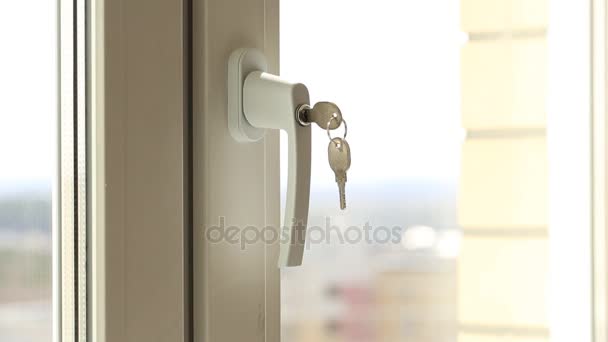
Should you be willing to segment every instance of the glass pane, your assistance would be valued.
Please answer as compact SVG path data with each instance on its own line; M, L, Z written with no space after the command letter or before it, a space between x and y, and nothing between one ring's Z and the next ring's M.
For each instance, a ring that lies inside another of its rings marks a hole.
M52 183L55 167L57 104L57 41L56 2L51 0L23 1L0 1L0 44L3 48L0 57L0 158L0 341L12 342L41 341L51 341L52 317L52 244L51 240L52 208Z
M566 97L548 99L550 48L549 0L512 1L446 0L412 1L286 0L281 2L281 76L308 85L312 101L332 101L339 105L348 124L348 139L353 154L346 187L347 211L339 210L337 186L327 160L328 139L324 131L313 127L313 157L308 242L302 267L282 270L282 339L295 342L329 341L494 342L588 341L590 302L589 226L580 226L570 240L560 224L550 224L549 151L547 128L554 124L546 106L560 107ZM561 148L581 148L579 155L584 155L586 146L566 145L561 138ZM286 161L285 140L282 136L282 162ZM563 299L570 289L577 300ZM587 122L583 112L573 118ZM585 185L584 176L574 187ZM573 311L560 309L567 304Z

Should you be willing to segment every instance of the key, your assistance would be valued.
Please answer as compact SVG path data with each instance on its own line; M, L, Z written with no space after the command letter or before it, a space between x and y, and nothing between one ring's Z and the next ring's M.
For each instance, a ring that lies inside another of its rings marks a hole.
M346 207L345 194L345 186L347 179L346 173L350 166L351 162L350 146L344 138L336 137L329 142L328 151L328 157L330 166L335 174L335 179L338 185L340 201L340 207L343 211Z
M310 122L314 122L323 129L327 129L329 123L329 129L333 130L337 128L341 125L342 121L342 115L340 110L337 105L331 102L317 102L307 113L307 120Z

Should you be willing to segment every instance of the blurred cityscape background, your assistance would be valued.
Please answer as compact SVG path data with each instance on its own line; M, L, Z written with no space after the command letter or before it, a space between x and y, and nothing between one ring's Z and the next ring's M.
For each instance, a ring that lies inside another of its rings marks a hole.
M24 342L51 341L51 284L52 278L51 259L52 255L51 234L51 183L35 182L36 183L24 183L0 184L0 340L10 342Z
M339 233L334 232L329 243L325 240L311 245L305 252L304 266L282 270L282 333L285 341L456 341L457 312L456 267L460 236L456 214L456 184L443 184L415 182L409 184L378 184L366 187L348 187L349 208L348 215L331 209L337 207L337 189L312 193L315 201L310 214L309 225L325 228L327 219L343 233L352 225L361 231L364 224L369 223L372 232L397 227L400 232L399 239L387 242L384 234L377 233L377 241L361 241L353 243L339 243ZM329 211L335 215L327 217Z
M327 136L313 129L313 157L310 225L323 225L326 216L344 231L351 225L398 226L402 231L400 243L317 243L305 251L303 267L282 271L282 337L289 342L379 341L440 342L524 342L571 341L578 338L554 339L550 332L561 324L549 325L549 248L547 124L547 36L549 21L549 0L441 0L413 1L287 0L281 2L281 76L307 84L313 101L335 101L348 123L348 138L353 157L346 187L347 211L339 211L337 189L326 157ZM583 282L578 289L582 300L587 294ZM567 320L569 326L577 326L581 321ZM301 25L303 17L316 24ZM553 304L559 309L562 299Z

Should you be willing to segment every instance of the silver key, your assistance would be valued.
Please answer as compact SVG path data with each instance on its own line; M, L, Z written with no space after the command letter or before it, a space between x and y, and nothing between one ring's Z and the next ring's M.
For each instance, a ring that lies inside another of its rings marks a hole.
M308 123L316 123L320 128L333 130L339 127L342 122L342 115L340 110L337 105L331 102L317 102L312 108L306 105L302 110L301 117L298 119Z
M329 142L328 149L328 157L330 166L335 174L335 179L338 185L340 200L340 207L343 211L346 207L345 194L345 184L347 180L347 171L350 167L351 161L350 147L346 140L337 136Z

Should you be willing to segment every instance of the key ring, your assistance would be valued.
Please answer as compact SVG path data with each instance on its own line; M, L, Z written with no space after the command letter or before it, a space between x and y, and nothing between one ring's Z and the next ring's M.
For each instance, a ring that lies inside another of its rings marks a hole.
M337 120L337 115L335 114L334 113L332 117L328 122L326 127L326 131L328 136L330 140L333 140L332 136L331 138L330 127L331 123L333 120ZM343 117L342 119L342 123L344 123L345 129L344 134L342 139L345 139L347 135L347 124L345 119ZM337 128L340 126L336 127Z

